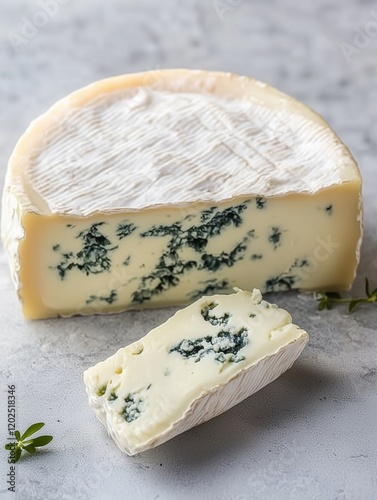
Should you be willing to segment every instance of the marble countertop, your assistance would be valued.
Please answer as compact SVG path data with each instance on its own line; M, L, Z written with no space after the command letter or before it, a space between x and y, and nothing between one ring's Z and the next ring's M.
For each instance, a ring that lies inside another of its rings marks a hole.
M25 322L21 314L2 247L0 251L0 443L6 442L7 385L15 384L17 427L23 429L31 423L43 420L55 440L36 457L24 457L16 467L16 495L7 491L7 452L0 450L0 498L37 499L130 499L134 500L235 499L300 500L304 499L377 500L377 307L362 307L350 316L343 307L319 313L312 295L290 293L268 297L289 309L295 321L310 333L310 344L294 367L274 383L223 415L184 434L154 450L132 457L123 456L89 409L82 379L82 371L140 336L169 317L173 310L130 312L113 316ZM362 293L365 275L377 287L377 163L377 8L370 1L319 0L315 2L287 0L193 0L156 2L152 0L85 0L79 3L72 0L2 0L0 59L0 188L4 180L7 160L16 141L31 120L64 95L95 80L117 74L160 68L181 67L223 70L252 76L280 88L320 112L348 145L358 161L364 181L365 231L359 268L352 294Z

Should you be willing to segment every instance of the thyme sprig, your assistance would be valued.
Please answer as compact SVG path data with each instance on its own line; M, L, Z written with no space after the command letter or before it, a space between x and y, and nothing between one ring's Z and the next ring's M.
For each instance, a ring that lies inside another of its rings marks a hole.
M316 298L319 303L317 309L321 311L325 309L332 309L334 304L343 303L348 304L348 312L353 312L357 308L359 304L366 303L377 303L377 287L372 292L370 289L368 278L365 278L365 297L355 298L342 298L338 292L320 292L316 294Z
M21 436L20 432L17 430L13 433L17 441L15 442L5 444L5 449L11 452L14 451L14 456L12 456L12 464L17 462L21 459L22 450L26 451L27 453L34 454L37 448L44 446L51 442L54 436L48 435L40 436L33 438L29 438L39 430L45 425L42 421L31 425L27 429Z

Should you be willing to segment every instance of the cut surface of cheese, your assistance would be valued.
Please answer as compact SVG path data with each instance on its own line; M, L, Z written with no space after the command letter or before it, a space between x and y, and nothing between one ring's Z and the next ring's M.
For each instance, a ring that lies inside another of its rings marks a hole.
M289 312L263 300L259 290L248 292L237 289L235 294L203 297L186 308L179 311L165 323L150 331L144 338L122 349L106 360L88 369L83 375L90 403L96 414L120 449L130 455L155 447L190 428L214 417L227 410L274 380L290 367L302 351L308 340L308 334L293 323Z
M165 70L106 79L80 90L60 101L32 124L18 142L9 162L3 197L2 236L13 278L27 318L35 318L121 311L125 309L185 304L204 294L238 286L273 291L296 288L305 289L341 290L349 288L355 275L361 239L361 178L356 164L349 151L321 117L307 107L273 88L252 79L230 74L188 70Z

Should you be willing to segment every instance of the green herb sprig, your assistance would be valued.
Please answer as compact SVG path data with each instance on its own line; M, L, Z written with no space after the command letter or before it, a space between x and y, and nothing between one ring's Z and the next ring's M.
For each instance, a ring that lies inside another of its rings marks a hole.
M364 303L377 303L377 288L372 291L370 291L369 283L368 278L365 278L365 292L366 296L359 298L342 298L340 294L336 292L320 292L316 294L316 298L319 303L318 306L318 310L331 309L333 305L339 303L343 303L348 304L348 312L353 312L359 304Z
M43 422L31 424L21 437L20 431L16 430L14 434L18 442L8 443L5 445L5 449L9 451L14 450L15 454L14 459L14 463L18 462L21 458L22 450L26 451L27 453L34 454L37 448L44 446L51 442L54 436L48 435L39 436L34 438L29 438L39 430L45 425Z

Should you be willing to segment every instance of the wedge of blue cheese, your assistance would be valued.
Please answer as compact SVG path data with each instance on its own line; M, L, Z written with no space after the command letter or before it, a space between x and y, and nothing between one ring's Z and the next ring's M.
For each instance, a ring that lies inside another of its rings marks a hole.
M235 289L235 294L206 296L178 312L165 323L150 331L144 338L122 349L106 360L85 371L84 380L90 403L96 414L120 449L130 456L157 446L185 431L224 412L274 380L290 367L302 351L308 340L308 334L294 323L289 313L262 299L261 292L256 289L252 292Z

